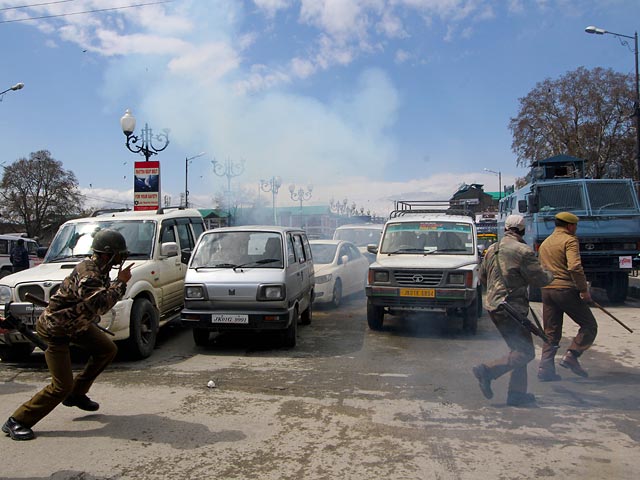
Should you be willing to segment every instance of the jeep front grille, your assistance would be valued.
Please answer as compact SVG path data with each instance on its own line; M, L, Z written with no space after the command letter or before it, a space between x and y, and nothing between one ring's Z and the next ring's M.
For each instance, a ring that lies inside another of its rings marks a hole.
M55 284L50 288L43 287L42 285L36 284L27 284L17 287L17 295L20 301L25 302L25 297L27 293L31 293L31 294L48 302L50 298L59 288L61 284Z
M435 287L440 285L443 275L443 271L439 270L399 270L392 273L397 285L408 286Z

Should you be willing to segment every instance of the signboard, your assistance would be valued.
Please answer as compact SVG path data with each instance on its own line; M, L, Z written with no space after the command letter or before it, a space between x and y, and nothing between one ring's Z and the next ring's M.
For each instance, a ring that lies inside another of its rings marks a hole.
M134 164L134 211L147 210L157 210L160 205L160 161L141 161Z

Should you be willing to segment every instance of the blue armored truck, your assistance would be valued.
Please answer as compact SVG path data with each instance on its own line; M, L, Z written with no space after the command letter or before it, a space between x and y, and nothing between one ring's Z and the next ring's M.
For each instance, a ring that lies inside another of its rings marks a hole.
M543 240L549 236L555 228L554 217L558 212L567 211L579 216L578 235L583 268L592 286L604 288L611 302L623 302L627 297L629 275L636 275L640 264L640 207L632 179L617 178L618 166L613 164L602 179L586 178L584 160L564 155L558 156L534 162L525 185L509 194L500 201L498 224L499 236L504 233L504 221L509 214L516 213L523 215L526 221L525 242L537 251ZM540 300L540 294L539 290L530 292L530 300Z

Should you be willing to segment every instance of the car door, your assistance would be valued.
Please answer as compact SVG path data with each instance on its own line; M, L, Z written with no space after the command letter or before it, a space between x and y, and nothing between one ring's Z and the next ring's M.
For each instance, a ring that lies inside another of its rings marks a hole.
M183 304L184 298L184 279L186 271L186 267L181 261L181 255L165 258L160 256L158 251L158 257L157 271L155 277L159 277L160 288L162 301L160 308L161 313L169 312L174 309L180 308ZM160 234L159 251L163 243L176 242L180 252L181 246L177 226L175 219L162 221Z

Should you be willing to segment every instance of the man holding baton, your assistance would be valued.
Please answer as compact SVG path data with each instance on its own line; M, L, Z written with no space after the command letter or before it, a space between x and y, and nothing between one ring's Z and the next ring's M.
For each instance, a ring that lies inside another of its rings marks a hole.
M555 215L555 228L552 234L543 241L539 249L539 257L542 265L553 273L554 281L542 289L543 315L543 322L545 333L550 339L552 343L543 345L541 359L538 371L538 378L542 381L552 381L559 380L560 376L556 374L554 360L562 335L564 312L580 326L579 330L559 365L570 370L575 374L582 377L588 377L587 371L583 369L578 360L582 353L592 345L597 335L597 322L588 305L592 302L588 284L582 267L578 240L576 236L578 217L570 212L561 212Z
M88 398L87 393L98 375L111 363L117 352L116 344L96 326L99 316L109 311L124 295L127 283L131 277L131 264L122 270L122 265L128 255L125 238L117 231L106 229L95 232L92 244L93 255L78 264L52 297L46 309L38 319L36 326L37 333L48 345L45 351L45 358L52 378L51 383L18 408L2 427L2 431L14 440L29 440L35 437L31 427L47 415L60 403L69 407L74 406L86 411L97 411L100 405ZM74 377L70 357L70 342L88 351L90 357L83 371ZM111 283L109 273L114 266L119 268L117 279Z

